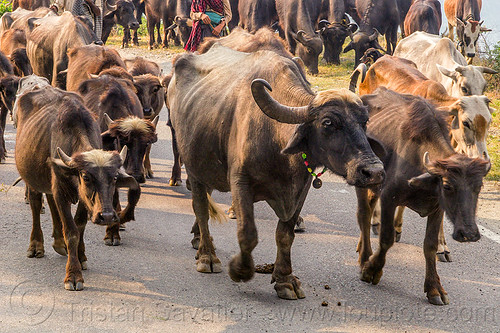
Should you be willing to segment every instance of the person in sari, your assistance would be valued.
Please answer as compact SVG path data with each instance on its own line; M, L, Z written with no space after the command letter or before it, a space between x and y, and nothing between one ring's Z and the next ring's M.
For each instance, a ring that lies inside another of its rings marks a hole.
M197 50L198 47L205 37L209 37L213 36L220 37L227 29L227 23L231 20L232 14L229 0L193 0L191 8L190 18L194 21L191 34L185 46L185 50L193 52Z

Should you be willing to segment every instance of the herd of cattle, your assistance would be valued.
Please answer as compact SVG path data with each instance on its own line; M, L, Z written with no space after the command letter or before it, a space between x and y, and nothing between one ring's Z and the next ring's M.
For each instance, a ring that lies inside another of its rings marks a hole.
M430 303L440 305L450 302L436 271L436 253L443 262L450 259L442 228L444 212L453 224L453 239L462 242L476 241L481 237L475 220L476 206L482 183L491 166L485 142L493 111L484 92L487 83L482 74L497 74L493 69L468 64L464 55L471 57L469 32L480 33L479 11L472 16L454 14L459 38L465 38L458 51L451 39L436 36L441 22L440 4L434 0L355 0L308 1L304 0L239 0L239 25L227 38L205 40L196 53L185 53L174 58L172 72L163 77L158 64L141 58L122 59L115 50L92 43L97 39L86 20L66 12L59 16L44 6L33 11L20 8L2 16L0 40L0 105L1 109L0 160L7 158L3 133L9 111L17 129L15 156L17 169L24 182L34 221L27 257L44 257L44 249L40 218L44 192L52 215L55 252L68 256L64 285L67 290L83 290L82 270L88 267L83 236L87 220L106 226L105 245L120 245L119 225L136 218L134 211L141 194L140 184L153 177L149 154L153 143L157 141L158 115L165 102L168 109L175 160L170 185L181 183L181 161L188 175L195 216L192 245L197 249L196 267L199 272L218 272L222 270L208 226L209 218L221 219L223 213L211 199L211 191L231 191L241 252L230 259L229 274L234 281L250 281L255 271L252 252L258 241L253 209L254 202L266 200L279 218L276 234L277 252L272 279L278 296L289 300L306 297L300 282L292 273L290 252L299 215L314 177L315 188L322 185L314 171L321 166L345 178L356 190L358 201L357 219L361 233L358 246L361 280L375 284L380 281L387 251L401 235L403 207L409 207L427 219L424 247L426 264L424 289ZM352 39L346 50L355 49L357 67L351 78L350 89L334 89L314 93L304 71L317 72L318 57L324 49L324 59L336 63L346 36ZM189 24L187 0L174 0L155 4L153 0L144 0L151 46L156 21L151 18L153 12L165 22L174 22L165 31L176 30L183 41ZM115 18L132 17L129 28L138 27L129 1L119 0L113 7ZM458 8L475 8L472 0L444 1ZM121 209L117 188L128 187L127 206ZM379 249L372 254L370 235L371 227L379 236ZM386 34L387 55L380 54L379 33ZM286 42L268 27L277 21ZM396 44L398 25L404 23L401 30L408 36ZM124 45L129 42L130 32L125 32ZM73 217L70 204L78 205ZM348 13L359 24L349 23ZM354 93L361 75L358 95Z

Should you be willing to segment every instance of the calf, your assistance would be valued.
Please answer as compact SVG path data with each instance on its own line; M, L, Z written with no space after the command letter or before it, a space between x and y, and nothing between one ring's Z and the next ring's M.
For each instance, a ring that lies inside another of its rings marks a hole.
M82 269L88 268L83 235L88 216L93 223L101 225L112 225L129 221L134 219L134 211L140 192L140 188L134 178L126 174L121 166L126 153L126 149L121 153L103 151L99 128L92 115L84 106L81 98L78 95L47 86L41 89L26 92L18 98L16 117L18 126L16 140L16 165L20 175L27 185L30 193L29 197L33 220L33 226L28 253L29 257L44 257L43 236L40 226L41 193L46 193L53 220L55 242L65 245L68 255L64 285L66 290L83 290L83 282ZM129 187L128 206L118 214L113 208L113 194L118 187ZM75 217L72 216L71 205L78 203Z
M443 86L439 83L428 79L416 69L416 65L411 61L393 56L385 55L371 66L367 72L366 77L360 85L359 93L363 95L373 93L377 88L382 86L400 93L407 93L424 97L438 107L440 111L446 111L448 115L451 142L456 151L473 158L482 157L489 159L486 144L487 132L492 119L491 112L494 110L489 107L489 99L485 96L470 96L459 98L449 96ZM442 261L450 261L449 253L441 226L438 250L438 258ZM398 209L396 220L396 241L400 240L403 210ZM376 211L372 226L373 231L378 234L379 216ZM351 88L355 88L355 83L351 80ZM362 63L358 68L358 74L360 67L364 68ZM352 79L358 75L353 74Z
M135 30L139 29L139 23L134 14L135 8L133 1L123 0L118 0L115 5L116 7L111 11L104 16L103 21L102 40L105 44L107 40L112 29L115 24L121 25L124 29L123 32L124 32L121 48L127 48L129 44L130 36L130 29Z
M356 189L358 204L357 218L361 233L359 247L359 262L361 269L361 280L375 284L380 281L387 252L394 242L394 214L398 206L406 206L417 212L421 217L428 216L423 249L426 263L424 290L431 304L441 305L449 303L448 295L442 286L436 268L436 253L438 246L438 235L444 211L454 226L453 239L462 242L479 241L480 235L475 219L476 206L483 178L490 169L490 162L478 158L474 159L455 152L449 142L449 134L445 121L433 106L420 97L409 95L402 95L382 87L373 95L367 95L360 97L369 108L370 116L367 133L373 136L385 146L386 154L382 158L387 176L382 188ZM381 228L379 238L379 248L373 255L370 243L370 222L375 204L380 197L381 207Z

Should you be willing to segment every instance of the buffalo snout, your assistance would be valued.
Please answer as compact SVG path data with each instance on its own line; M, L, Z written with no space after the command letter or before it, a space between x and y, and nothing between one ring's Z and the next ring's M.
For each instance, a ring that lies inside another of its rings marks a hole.
M106 212L100 212L97 214L97 218L93 221L95 224L102 225L110 225L119 222L119 218L115 211L108 211Z
M372 163L368 164L361 164L357 167L356 174L356 186L369 186L382 184L385 179L386 174L382 163Z
M138 29L139 27L139 23L136 21L129 24L130 29Z
M452 235L453 239L459 242L474 242L478 241L481 237L479 230L476 228L470 228L466 229L462 228L457 228L459 229L455 229Z
M152 114L152 109L150 108L144 108L143 111L144 117L146 117L146 118L151 116Z
M470 58L471 58L475 57L475 53L467 53L466 56Z

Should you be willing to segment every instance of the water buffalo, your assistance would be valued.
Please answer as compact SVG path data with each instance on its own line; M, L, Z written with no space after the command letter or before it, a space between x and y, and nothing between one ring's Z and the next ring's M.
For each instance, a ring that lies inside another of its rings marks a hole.
M380 1L368 0L355 0L355 8L349 7L346 9L359 26L359 30L354 33L351 37L351 42L345 47L344 52L355 50L355 65L358 65L362 56L367 49L371 47L381 49L383 49L377 41L379 33L385 36L387 47L387 53L392 54L396 46L397 38L397 31L399 23L399 12L396 0L384 0Z
M286 42L290 52L300 57L303 61L306 67L311 74L318 74L318 59L320 54L323 50L323 43L319 34L315 32L316 22L321 8L317 5L320 1L294 0L276 0L276 7L278 14L281 28L284 32Z
M363 131L369 118L358 97L347 90L329 90L314 94L294 62L273 52L263 51L247 54L216 45L203 55L184 54L177 59L168 88L167 101L180 152L190 180L196 221L192 231L200 240L197 256L197 271L202 272L221 272L221 263L216 255L208 227L209 210L212 215L219 216L209 195L213 189L225 192L231 191L234 208L238 221L238 239L241 252L232 258L229 267L229 275L235 281L249 281L254 275L254 265L251 253L258 241L253 209L253 202L266 200L279 218L275 236L278 249L272 280L279 298L294 299L306 297L299 281L292 273L290 251L294 236L294 228L313 178L304 163L304 155L311 169L322 166L346 178L349 184L363 186L380 184L384 178L383 166L371 149L369 142L382 149L376 142L368 139ZM196 96L189 92L193 90L197 91Z
M252 33L254 33L258 30L264 27L270 27L275 22L279 20L276 8L276 0L240 0L238 6L238 12L240 19L239 27L240 26Z
M130 30L137 30L139 27L139 23L134 14L135 7L132 1L126 0L118 0L115 5L117 7L110 11L103 17L102 38L103 43L107 43L106 42L112 29L115 24L122 25L124 33L121 47L124 48L128 47L129 42L130 38Z
M109 225L134 219L134 209L141 191L134 178L126 174L121 166L127 150L121 156L116 152L106 152L102 150L99 127L92 115L83 105L81 98L75 94L47 86L23 94L18 98L16 111L17 129L15 155L18 172L29 188L29 197L33 220L33 227L27 257L40 257L44 256L43 235L40 226L41 195L45 192L51 212L54 228L54 247L63 247L56 252L62 253L66 247L68 256L64 285L66 290L83 290L83 282L82 269L87 269L87 261L83 236L88 217L94 224ZM129 187L129 202L126 208L117 214L113 208L113 195L116 187ZM78 204L74 220L71 210L71 204Z
M477 41L481 32L490 31L492 30L481 26L483 21L480 21L480 13L482 5L482 0L444 0L444 9L448 22L449 34L449 38L453 40L454 36L453 32L455 27L457 28L458 46L461 53L468 58L468 63L471 64L476 52Z
M484 73L493 74L498 74L495 70L485 67L468 65L464 57L456 50L452 41L448 38L444 38L424 32L415 32L410 36L405 38L399 42L394 54L396 56L410 60L414 62L419 70L428 78L441 83L446 89L449 95L456 97L471 95L483 95L486 87L486 81L483 76Z
M61 16L49 16L36 20L33 28L27 43L27 54L33 68L33 72L37 75L45 77L50 80L53 86L57 86L57 74L67 69L68 63L67 49L68 49L90 44L98 39L91 28L78 17L73 16L70 12L63 12Z
M441 4L438 0L415 0L412 4L404 21L404 32L406 37L417 31L423 31L432 34L439 35L439 31L442 23Z
M12 3L12 10L16 10L18 8L22 8L28 10L34 10L41 7L49 7L51 1L49 0L13 0Z
M66 82L65 86L67 91L77 91L80 84L84 81L90 78L91 75L98 75L103 71L110 68L117 67L126 68L125 64L116 50L98 45L92 44L68 49L67 54L68 60L68 64L66 72Z
M371 94L375 92L377 88L382 86L397 92L418 95L427 99L442 111L449 114L448 122L451 144L458 153L464 154L472 158L481 157L489 160L486 142L488 131L492 118L493 109L489 107L489 99L485 96L466 96L459 98L450 96L441 84L427 78L418 70L413 62L401 58L385 55L372 65L366 74L366 77L360 85L359 95ZM441 225L438 245L437 256L440 261L451 261L450 252L446 244L442 225ZM399 241L402 230L402 223L403 211L399 206L395 219L396 241ZM375 210L372 226L372 230L377 234L380 221L380 214Z
M437 305L449 304L449 298L442 286L436 268L436 255L439 231L444 212L453 224L453 239L462 242L479 241L480 235L475 219L476 206L483 178L488 172L491 166L490 162L478 158L474 159L455 152L449 142L449 133L445 121L432 105L420 97L411 95L402 95L382 87L373 94L360 97L369 108L370 116L367 133L377 138L384 146L387 154L382 158L387 174L387 179L380 190L357 188L358 206L357 216L361 234L358 246L362 280L377 285L381 278L387 252L394 242L394 214L398 206L405 206L415 211L422 217L428 217L423 248L426 264L424 290L430 303ZM375 203L379 197L381 205L381 228L379 238L379 248L373 255L370 243L370 223Z

